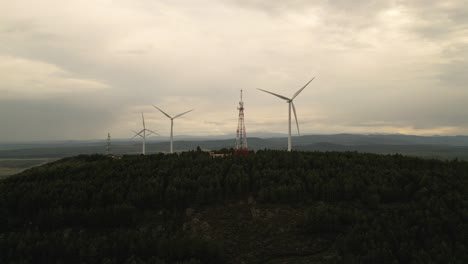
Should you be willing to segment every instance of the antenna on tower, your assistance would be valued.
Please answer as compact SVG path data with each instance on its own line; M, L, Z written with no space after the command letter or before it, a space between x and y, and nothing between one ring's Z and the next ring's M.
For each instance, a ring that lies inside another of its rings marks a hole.
M106 154L106 155L110 155L111 154L110 150L111 146L111 137L109 132L107 138Z
M237 109L239 110L238 125L236 133L236 141L235 152L239 154L246 155L248 154L248 150L246 132L244 118L244 108L243 95L243 91L241 88L240 94L240 98L239 105Z

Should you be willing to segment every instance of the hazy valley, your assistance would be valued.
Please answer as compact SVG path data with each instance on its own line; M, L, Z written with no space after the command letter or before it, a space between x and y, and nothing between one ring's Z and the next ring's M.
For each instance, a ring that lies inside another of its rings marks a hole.
M293 149L301 151L355 151L363 153L390 154L399 154L429 158L446 159L457 159L468 160L468 136L427 136L395 135L369 135L347 134L338 134L334 135L306 135L293 138ZM106 154L106 140L72 141L33 142L25 143L0 143L0 177L10 175L40 164L60 158L74 156L82 154ZM174 147L176 151L184 151L193 150L198 147L207 151L233 148L235 144L235 139L226 137L194 137L183 136L175 138ZM273 149L279 150L286 149L286 138L279 134L257 134L263 137L248 137L248 145L250 150ZM111 142L111 153L115 155L136 154L141 153L141 145L140 140L117 139ZM169 152L169 144L164 137L154 137L147 140L147 153Z

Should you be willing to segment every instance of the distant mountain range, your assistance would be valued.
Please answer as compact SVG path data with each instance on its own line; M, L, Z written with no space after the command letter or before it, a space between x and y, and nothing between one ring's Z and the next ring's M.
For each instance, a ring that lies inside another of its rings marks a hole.
M397 153L407 155L448 159L458 158L463 159L468 159L468 136L421 136L394 134L335 134L333 135L307 135L293 137L293 149L303 151L352 151L385 154L393 154ZM83 141L70 141L29 142L25 143L0 143L0 158L57 158L82 154L105 153L106 145L106 140L91 140ZM198 146L205 150L215 150L235 147L235 138L228 136L200 137L194 136L180 136L175 138L174 147L175 151L184 151L196 149ZM248 137L249 149L255 150L266 149L287 149L287 140L284 134L252 134L259 137ZM141 150L140 140L114 139L111 146L111 152L116 155L129 154L138 154ZM147 146L147 152L151 153L168 151L169 143L166 138L148 139Z

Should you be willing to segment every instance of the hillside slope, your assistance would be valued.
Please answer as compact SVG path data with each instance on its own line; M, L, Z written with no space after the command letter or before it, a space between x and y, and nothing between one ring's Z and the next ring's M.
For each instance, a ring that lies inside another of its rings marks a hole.
M225 158L212 158L205 153L197 151L171 155L127 156L117 159L96 155L67 158L28 170L22 173L0 181L0 263L468 263L468 163L461 161L440 161L406 157L399 155L383 155L329 152L305 152L259 151L246 157L229 156Z

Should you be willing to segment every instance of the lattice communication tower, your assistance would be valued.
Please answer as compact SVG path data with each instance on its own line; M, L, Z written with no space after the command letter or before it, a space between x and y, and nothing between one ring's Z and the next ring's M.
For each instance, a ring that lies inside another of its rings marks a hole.
M239 154L247 155L248 153L248 149L247 142L245 125L244 120L244 107L243 98L242 94L243 92L241 89L239 105L237 109L239 110L238 124L236 136L236 141L235 152Z

